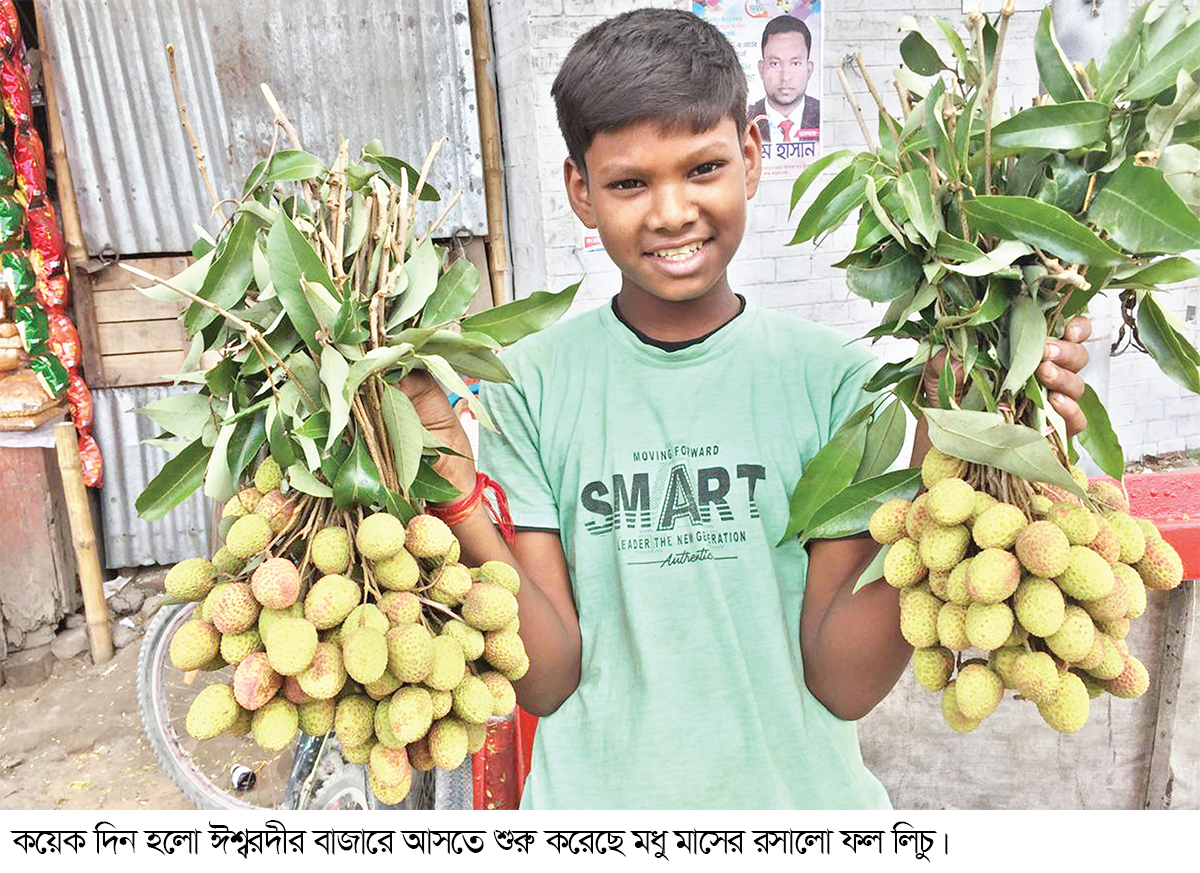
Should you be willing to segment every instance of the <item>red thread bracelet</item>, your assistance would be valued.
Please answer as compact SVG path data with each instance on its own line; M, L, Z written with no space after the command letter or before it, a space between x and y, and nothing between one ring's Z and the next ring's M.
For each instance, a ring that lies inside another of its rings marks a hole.
M451 526L465 521L482 501L491 519L495 522L506 542L511 544L515 538L515 531L506 494L499 484L481 472L477 472L476 484L472 491L458 500L446 506L427 506L426 511ZM496 507L483 496L486 489L491 489L495 498Z

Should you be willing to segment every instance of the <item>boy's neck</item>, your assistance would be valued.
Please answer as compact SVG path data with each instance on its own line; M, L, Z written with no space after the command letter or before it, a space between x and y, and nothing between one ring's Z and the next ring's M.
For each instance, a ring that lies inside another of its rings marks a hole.
M726 282L721 287L713 289L701 297L693 300L677 302L664 301L638 288L632 288L626 283L616 297L618 309L623 320L642 334L663 342L682 342L705 336L727 323L739 313L742 303Z

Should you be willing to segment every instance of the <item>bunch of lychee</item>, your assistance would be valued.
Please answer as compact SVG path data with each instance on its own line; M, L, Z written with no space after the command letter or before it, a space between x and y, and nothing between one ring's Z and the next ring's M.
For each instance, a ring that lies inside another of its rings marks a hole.
M918 684L942 695L942 716L956 732L969 732L996 709L1008 689L1034 704L1047 724L1064 734L1081 730L1088 717L1091 700L1106 692L1118 698L1138 698L1148 690L1150 679L1144 664L1130 653L1126 641L1131 621L1144 613L1148 590L1171 590L1182 582L1181 558L1149 520L1131 518L1124 490L1106 479L1089 482L1081 469L1072 466L1071 475L1088 494L1088 503L1053 485L1036 487L1029 518L1023 509L975 489L963 478L967 463L932 448L921 465L925 489L915 500L894 499L875 510L868 525L873 539L888 547L884 560L884 579L900 591L900 631L915 650L911 661ZM964 659L970 649L983 655Z
M268 545L288 524L275 525L258 510L281 485L266 461L255 474L256 488L243 490L236 499L238 517L212 561L192 557L172 567L165 588L175 598L202 602L191 619L179 627L170 642L170 660L181 671L234 669L231 682L204 687L189 709L185 729L197 740L227 732L251 736L264 750L281 751L301 732L317 737L334 731L347 761L367 765L372 791L384 803L401 803L411 787L411 768L454 770L484 745L488 720L513 713L517 700L511 682L522 677L530 666L519 632L516 597L520 580L514 567L494 560L472 569L459 563L459 544L447 524L430 515L416 515L406 525L389 513L375 513L349 525L319 528L293 557L268 554Z

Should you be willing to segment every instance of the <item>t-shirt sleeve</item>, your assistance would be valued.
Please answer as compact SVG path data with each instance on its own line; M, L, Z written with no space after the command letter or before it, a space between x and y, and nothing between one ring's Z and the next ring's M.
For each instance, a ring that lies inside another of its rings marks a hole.
M831 405L830 428L830 439L844 423L866 404L879 397L879 392L866 392L863 387L879 368L880 362L871 352L859 346L848 346L850 365L842 371L841 377L834 389Z
M557 504L544 467L540 450L540 438L535 411L531 409L527 395L513 383L499 384L487 383L481 388L480 395L500 433L495 433L481 427L479 437L479 469L499 483L506 493L514 524L518 527L540 528L558 530L560 526Z

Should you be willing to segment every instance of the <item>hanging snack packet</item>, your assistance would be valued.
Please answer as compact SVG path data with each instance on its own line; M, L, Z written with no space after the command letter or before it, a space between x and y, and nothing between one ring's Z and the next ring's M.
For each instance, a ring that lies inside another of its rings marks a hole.
M69 374L69 380L67 390L67 398L73 423L76 429L82 431L90 428L93 421L93 404L91 392L83 378L77 371L73 370Z
M23 55L24 51L19 16L12 0L1 0L0 5L0 56L7 57L14 55Z
M41 138L34 127L18 127L13 139L13 159L15 166L16 182L25 193L28 202L33 202L40 198L46 197L48 192L44 147ZM0 167L0 181L3 177L3 167ZM10 166L10 177L14 169Z
M65 253L65 248L53 206L46 200L41 206L30 207L27 213L27 226L32 250L40 257L40 264L35 264L37 276L47 276L58 272L62 269Z
M79 436L79 450L83 474L83 480L86 487L97 488L102 485L103 477L103 462L100 448L95 440L88 431L82 431Z
M0 148L0 192L7 194L11 192L14 184L14 168L7 149Z
M78 367L81 362L81 343L76 329L70 318L64 313L58 312L46 316L49 326L49 338L47 342L47 348L68 370Z
M39 383L48 396L56 398L63 394L69 381L69 375L66 369L57 358L48 354L42 354L30 359L30 368L35 374Z
M25 214L21 205L15 197L0 196L0 244L7 244L21 233Z
M17 326L22 342L23 348L31 355L43 354L46 350L45 346L50 337L49 324L47 316L41 308L35 305L16 306L14 313L14 321Z
M23 60L19 55L12 55L0 64L0 94L2 94L5 113L18 129L32 125L33 113L29 81L24 67Z
M41 275L36 281L35 292L36 301L48 314L65 309L69 301L70 293L68 280L64 273L50 276Z
M36 283L36 273L26 257L19 252L11 251L5 251L0 257L0 273L18 305L22 305L22 298L32 299L30 295Z

